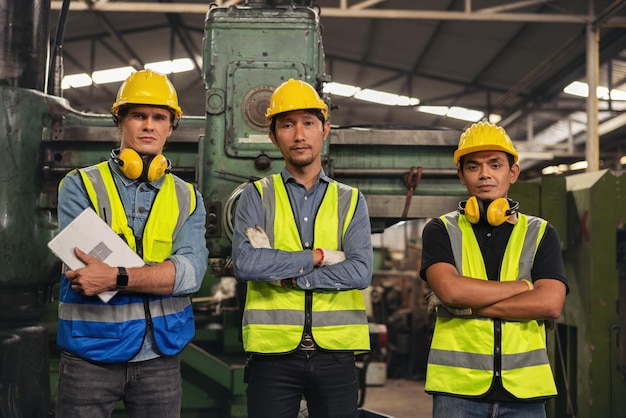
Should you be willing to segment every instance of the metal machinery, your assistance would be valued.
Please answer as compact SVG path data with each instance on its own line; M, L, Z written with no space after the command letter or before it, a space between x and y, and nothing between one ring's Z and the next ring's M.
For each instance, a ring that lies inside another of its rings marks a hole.
M245 7L207 7L203 53L203 70L206 92L206 117L186 117L166 149L177 174L197 184L204 197L207 210L207 244L210 250L210 266L201 292L194 298L197 321L196 339L183 351L183 417L245 417L245 391L239 322L241 293L233 289L229 262L233 212L242 186L252 179L280 171L280 154L268 140L264 113L273 88L290 77L305 80L320 90L330 77L324 73L324 54L318 15L307 1L249 1ZM43 51L47 51L49 0L11 1L0 9L0 26L3 31L0 66L0 272L0 417L41 418L49 415L56 377L55 318L55 289L61 266L45 246L57 229L55 210L57 181L70 169L106 160L117 137L109 115L88 114L74 110L64 98L43 93L46 63ZM516 185L511 196L521 201L523 211L543 216L556 225L561 235L571 290L563 315L547 335L560 394L548 407L550 417L617 417L626 407L626 338L621 331L626 321L626 233L623 225L626 209L620 186L625 180L606 171L564 178L549 178ZM402 220L433 217L455 208L466 192L457 181L451 155L458 141L459 132L431 130L343 129L335 126L324 151L325 170L334 178L362 189L368 203L374 233ZM363 409L362 416L375 416Z

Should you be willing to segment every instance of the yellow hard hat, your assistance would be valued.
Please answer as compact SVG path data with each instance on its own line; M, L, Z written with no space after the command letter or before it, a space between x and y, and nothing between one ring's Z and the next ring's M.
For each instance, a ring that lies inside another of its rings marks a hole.
M120 107L127 105L146 105L163 106L169 108L173 113L176 118L180 118L183 113L179 105L176 91L173 85L166 76L152 70L147 69L132 73L121 85L115 102L112 106L111 111L113 115L118 115Z
M481 151L502 151L513 155L514 159L514 164L518 162L519 156L513 145L511 140L503 128L487 122L479 122L474 124L470 127L461 135L458 147L454 154L454 161L455 165L459 166L460 158L471 153Z
M309 84L303 81L291 78L283 83L275 89L271 97L269 106L264 116L270 121L276 115L280 113L291 111L307 109L318 109L323 111L324 118L328 120L328 107L325 102L321 99L316 90Z

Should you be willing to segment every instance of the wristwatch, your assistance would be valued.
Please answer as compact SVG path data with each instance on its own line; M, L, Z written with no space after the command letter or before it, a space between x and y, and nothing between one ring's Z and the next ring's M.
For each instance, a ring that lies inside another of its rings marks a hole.
M129 279L127 271L125 267L118 267L117 284L117 290L121 290L125 289L128 284Z

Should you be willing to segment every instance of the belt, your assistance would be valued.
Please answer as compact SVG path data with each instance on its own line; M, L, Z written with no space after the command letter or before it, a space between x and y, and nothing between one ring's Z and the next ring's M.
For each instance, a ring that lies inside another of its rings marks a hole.
M301 341L299 347L300 350L305 351L312 351L316 350L316 346L315 342L312 337L313 336L304 336Z

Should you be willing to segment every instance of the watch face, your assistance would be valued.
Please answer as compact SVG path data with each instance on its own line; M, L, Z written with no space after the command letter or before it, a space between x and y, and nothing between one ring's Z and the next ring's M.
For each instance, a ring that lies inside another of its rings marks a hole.
M128 274L125 268L123 267L118 267L117 286L118 288L122 288L127 286L128 284Z

